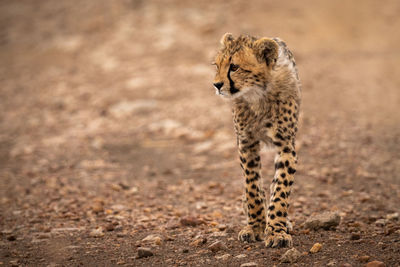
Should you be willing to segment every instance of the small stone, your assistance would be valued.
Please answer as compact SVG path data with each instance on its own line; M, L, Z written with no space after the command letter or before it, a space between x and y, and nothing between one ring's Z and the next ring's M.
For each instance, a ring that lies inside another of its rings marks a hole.
M91 237L97 238L105 236L104 235L103 228L100 227L100 228L95 229L90 232L89 235Z
M182 218L181 217L180 224L184 226L191 226L193 227L204 223L204 221L193 216L186 216Z
M142 241L147 242L149 242L157 245L161 245L162 241L161 237L157 235L149 235L145 237Z
M326 266L332 267L330 266L336 266L337 265L335 260L330 260L327 264Z
M386 215L386 219L390 221L397 221L399 218L399 214L397 211L396 213L388 214Z
M150 248L143 247L139 247L137 251L138 251L138 258L149 257L154 255L154 254Z
M377 261L373 261L368 263L367 263L365 267L386 267L386 266L383 262Z
M207 238L201 237L196 238L193 242L192 242L188 245L195 247L197 247L201 245L206 243L207 242Z
M282 256L280 259L281 262L284 263L293 263L297 261L300 256L301 258L301 254L296 248L292 248L292 249L287 250Z
M104 208L102 203L100 202L95 202L92 206L92 211L96 213L100 213L103 212Z
M226 261L232 256L229 254L225 254L221 256L217 256L214 258L221 260Z
M322 247L323 246L319 243L315 243L310 250L310 253L316 253L320 251Z
M213 253L218 252L218 251L227 249L226 245L224 243L220 241L217 241L213 243L208 247Z
M113 223L110 223L106 225L105 229L108 231L112 231L116 228L115 227Z
M375 221L375 225L378 226L382 227L386 225L386 220L384 219L379 219Z
M46 239L51 238L51 234L49 233L40 233L35 237L38 239Z
M371 256L363 255L365 256L360 256L358 259L359 262L365 263L369 261L370 257Z
M307 220L304 225L306 229L316 230L321 228L327 230L334 228L339 225L341 218L338 212L324 212L326 213L319 214L315 216L313 216L308 219Z
M244 263L239 266L241 267L256 267L259 265L257 263L253 262L247 262L249 263Z
M352 267L352 265L348 263L344 263L339 266L341 267Z
M352 233L350 239L351 240L359 240L361 237L362 236L358 233Z
M182 253L188 253L189 251L189 249L184 249L183 248Z
M238 255L237 255L234 257L239 259L247 257L247 255L245 254L240 254Z

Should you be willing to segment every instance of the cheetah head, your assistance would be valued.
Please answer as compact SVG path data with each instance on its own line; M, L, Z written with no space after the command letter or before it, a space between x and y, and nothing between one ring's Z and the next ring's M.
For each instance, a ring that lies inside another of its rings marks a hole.
M272 76L272 71L278 57L279 46L274 40L267 38L256 39L256 38L242 35L235 39L231 33L225 33L221 40L222 47L216 56L215 60L216 70L216 75L213 84L217 94L225 98L234 99L240 97L248 97L263 94L267 91L267 86Z

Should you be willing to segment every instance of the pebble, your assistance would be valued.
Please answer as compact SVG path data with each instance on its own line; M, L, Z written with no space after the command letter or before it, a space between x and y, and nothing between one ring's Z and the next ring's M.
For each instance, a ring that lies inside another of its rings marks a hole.
M365 267L386 267L386 266L383 262L377 261L373 261L368 263L367 263Z
M213 243L208 247L213 253L218 252L218 251L227 249L226 245L224 243L220 241L217 241Z
M115 227L113 223L110 223L106 225L105 229L108 231L112 231L116 228Z
M352 265L348 263L344 263L339 266L341 267L352 267Z
M358 233L352 233L350 239L353 240L359 240L361 237L362 236Z
M359 262L365 263L369 261L370 257L371 256L363 255L365 256L360 256L358 259Z
M138 258L149 257L154 255L154 254L150 248L143 247L139 247L137 251L138 253Z
M335 260L330 260L327 264L326 266L330 266L328 267L332 266L336 266L337 264Z
M238 259L247 257L247 255L245 254L240 254L234 257L237 258L238 258Z
M386 215L386 219L390 221L391 220L398 220L399 218L399 214L397 211L396 213L388 214Z
M296 248L292 248L292 249L287 250L282 256L280 259L281 262L284 263L293 263L297 261L297 260L301 255L301 254Z
M310 253L316 253L320 251L322 247L323 246L319 243L315 243L310 250Z
M239 266L241 267L256 267L259 265L257 263L253 262L247 262L249 263L244 263Z
M200 238L197 238L192 242L188 245L192 246L197 247L201 245L206 243L207 242L207 238L202 237L198 237Z
M379 219L375 221L375 225L378 226L382 227L386 225L386 220L384 219Z
M193 216L184 216L186 217L182 217L180 221L181 225L186 226L193 226L191 227L197 226L204 223L204 221Z
M102 203L100 202L95 202L92 206L92 211L96 213L100 213L103 212L104 208Z
M95 229L90 232L89 235L91 237L100 238L98 237L103 237L104 235L103 228L101 227L96 229Z
M161 245L162 241L161 237L160 236L151 234L151 235L146 236L142 241L146 242L150 242L157 245Z
M321 228L327 230L334 228L339 225L341 218L338 212L324 212L326 213L319 214L315 216L313 216L308 219L307 220L304 225L306 229L316 230Z
M231 256L230 254L225 254L221 256L217 256L214 258L219 259L225 261L229 259Z
M49 233L40 233L35 237L38 239L46 239L51 238L51 234Z

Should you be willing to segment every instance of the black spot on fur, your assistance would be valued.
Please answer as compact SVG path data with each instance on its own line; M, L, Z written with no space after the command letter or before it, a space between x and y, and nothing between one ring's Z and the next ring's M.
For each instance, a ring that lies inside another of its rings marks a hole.
M272 123L268 122L269 123L266 123L265 127L269 128L272 127Z
M252 159L249 163L248 161L247 167L252 168L256 167L257 165Z
M255 196L255 194L253 192L249 192L249 196L252 198L256 197Z
M275 165L275 169L279 169L284 168L284 166L283 162L277 162Z
M280 146L278 147L282 146L282 143L280 142L274 142L272 143L276 146Z
M269 216L271 220L275 219L275 215L274 214L270 214L270 216Z
M283 178L285 178L286 174L287 173L282 173L279 175Z
M274 136L277 138L283 141L285 140L283 136L279 133L278 133Z
M280 197L284 199L286 198L286 194L283 192L281 192Z
M283 150L284 153L290 153L291 151L289 147L285 147Z
M273 211L275 207L276 206L272 205L271 206L270 205L268 209L272 211L272 209Z
M290 174L294 174L296 171L297 170L291 167L288 168L288 173Z
M283 217L281 216L283 215L281 211L277 211L276 215L279 217Z

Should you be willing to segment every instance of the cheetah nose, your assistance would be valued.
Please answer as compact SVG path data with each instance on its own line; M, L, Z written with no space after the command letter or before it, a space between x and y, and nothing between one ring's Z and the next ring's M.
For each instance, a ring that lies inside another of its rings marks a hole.
M216 89L220 90L222 87L224 83L222 82L217 82L219 83L215 83L213 84Z

